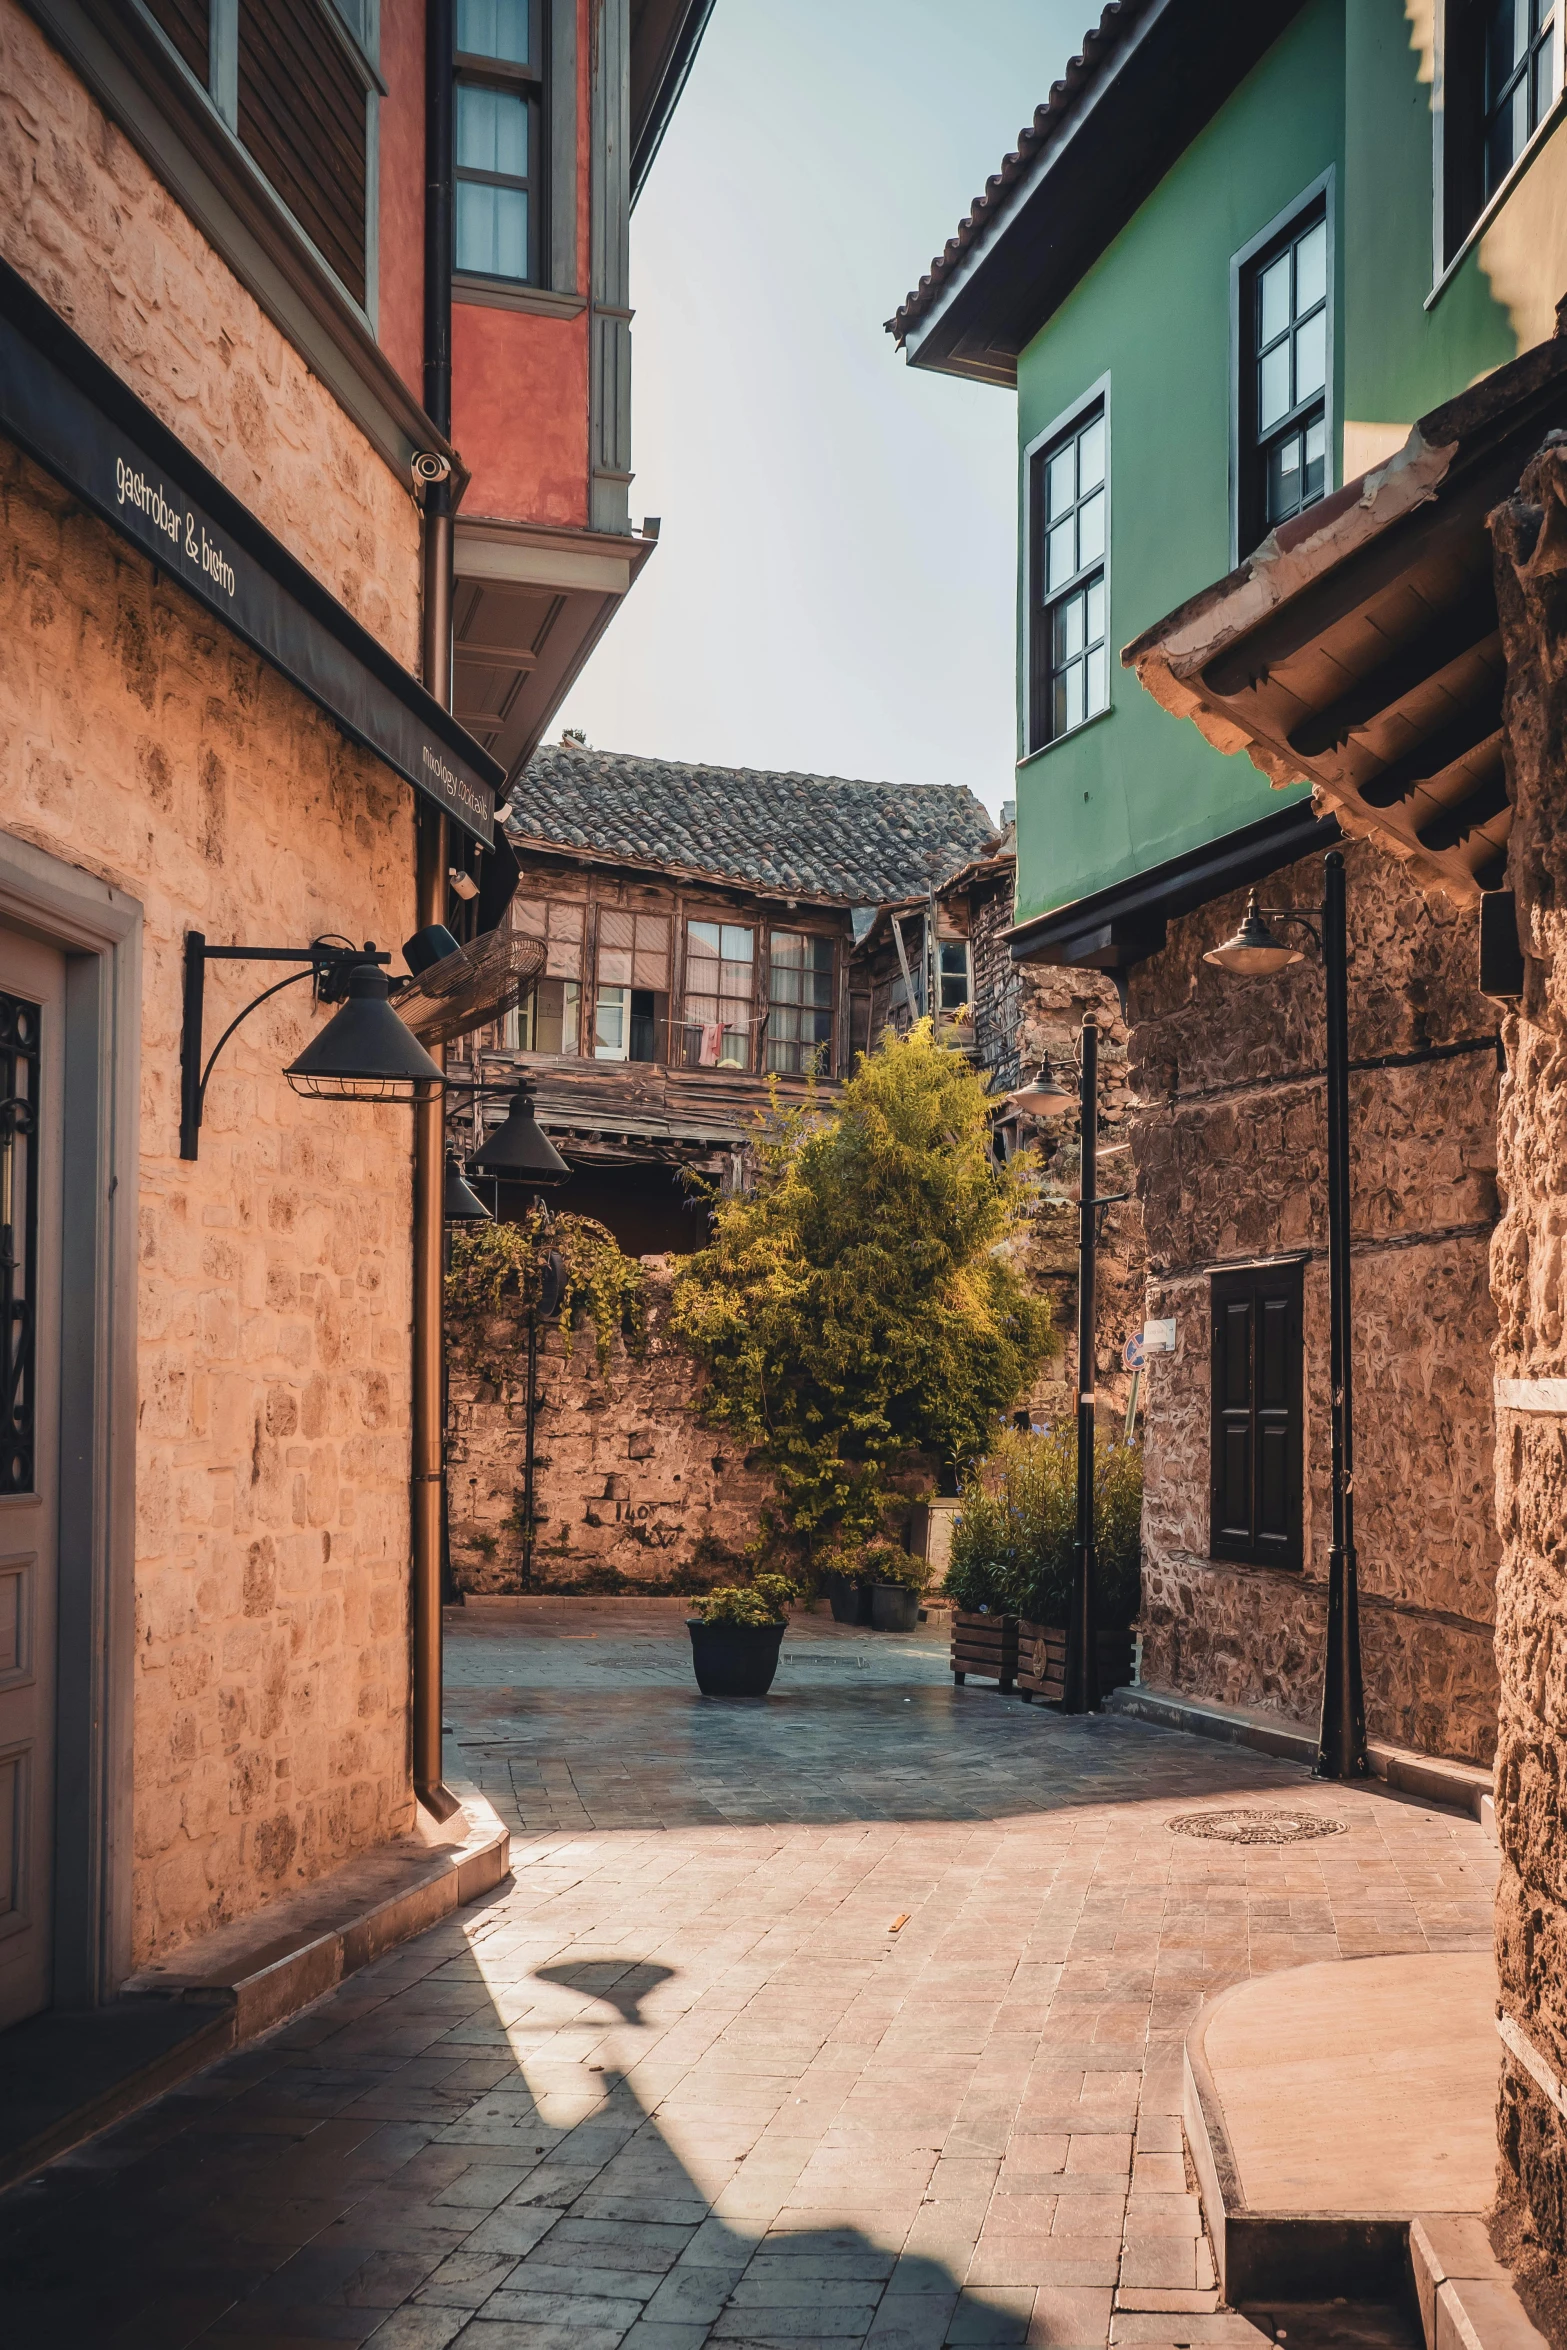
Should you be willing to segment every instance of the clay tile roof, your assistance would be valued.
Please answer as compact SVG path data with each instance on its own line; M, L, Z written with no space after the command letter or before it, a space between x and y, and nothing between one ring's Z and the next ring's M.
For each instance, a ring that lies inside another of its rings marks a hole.
M982 804L964 785L912 786L800 774L705 766L551 744L537 751L513 789L506 829L515 840L588 852L598 859L693 873L773 892L862 906L924 893L992 844L997 828Z
M1116 52L1148 5L1150 0L1109 0L1097 24L1084 35L1081 52L1073 58L1019 135L1016 149L1005 157L916 288L908 294L885 327L901 345L907 332L930 308L958 263L996 226L1041 147L1078 108L1085 96L1112 62Z

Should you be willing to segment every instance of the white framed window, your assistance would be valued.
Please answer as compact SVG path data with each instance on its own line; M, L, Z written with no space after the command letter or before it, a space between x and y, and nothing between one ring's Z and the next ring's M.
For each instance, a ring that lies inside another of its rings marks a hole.
M755 990L755 931L748 926L708 920L691 920L687 925L684 1016L687 1065L749 1070L752 1064L753 1007Z
M1109 709L1110 434L1109 383L1106 377L1025 451L1028 530L1028 680L1025 756L1046 748Z

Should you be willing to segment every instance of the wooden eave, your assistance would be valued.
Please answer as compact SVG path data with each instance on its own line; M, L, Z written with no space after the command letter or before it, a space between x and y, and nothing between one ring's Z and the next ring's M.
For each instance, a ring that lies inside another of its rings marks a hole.
M1020 170L1010 158L1001 176L1014 182L1002 201L979 199L956 239L892 322L910 365L1015 387L1018 355L1146 201L1169 170L1297 14L1304 0L1153 0L1119 40L1112 63L1091 78Z
M1406 862L1421 882L1465 904L1502 883L1512 815L1501 722L1504 681L1487 516L1510 492L1548 431L1567 420L1567 338L1531 350L1419 422L1398 454L1273 535L1237 569L1126 646L1121 659L1167 710L1190 719L1220 751L1244 751L1277 787L1308 781L1347 832L1373 837Z
M537 857L572 866L619 874L642 882L695 888L713 895L782 906L803 912L834 915L846 926L850 910L850 900L816 895L801 888L755 882L748 878L675 863L667 863L523 833L508 824L507 836L519 857Z

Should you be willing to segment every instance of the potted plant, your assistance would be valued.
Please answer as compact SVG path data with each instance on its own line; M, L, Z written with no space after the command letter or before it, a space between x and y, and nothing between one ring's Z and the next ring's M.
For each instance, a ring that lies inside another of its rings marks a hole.
M983 1467L971 1472L962 1514L982 1532L998 1594L1017 1614L1017 1686L1023 1698L1059 1702L1064 1697L1067 1641L1076 1531L1076 1428L1067 1422L1053 1429L1004 1435ZM1131 1680L1132 1624L1140 1606L1141 1449L1101 1438L1095 1453L1096 1602L1099 1684L1106 1691Z
M951 1669L955 1685L961 1686L970 1678L996 1680L1004 1694L1014 1687L1018 1657L1017 1615L1006 1607L999 1544L1003 1529L1001 1514L975 1478L963 1493L963 1509L954 1521L951 1552L944 1586L951 1603Z
M843 1624L862 1626L872 1622L872 1597L870 1584L861 1576L861 1552L849 1550L834 1553L823 1569L823 1583L826 1590L833 1620Z
M885 1543L869 1546L861 1555L860 1573L871 1596L871 1620L876 1630L904 1632L914 1630L927 1577L926 1561Z
M697 1683L704 1697L761 1697L767 1694L775 1675L789 1606L798 1596L795 1585L782 1575L762 1574L747 1586L719 1586L695 1603L698 1612L687 1619Z

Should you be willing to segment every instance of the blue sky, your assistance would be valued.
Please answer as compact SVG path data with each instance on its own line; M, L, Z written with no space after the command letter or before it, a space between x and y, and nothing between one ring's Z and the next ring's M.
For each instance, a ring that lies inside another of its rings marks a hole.
M1012 793L1015 554L1015 402L1008 391L909 371L882 326L998 163L1099 11L1084 0L720 0L632 225L634 517L661 516L662 542L560 715L598 747L682 759L908 781L967 783L993 810Z

